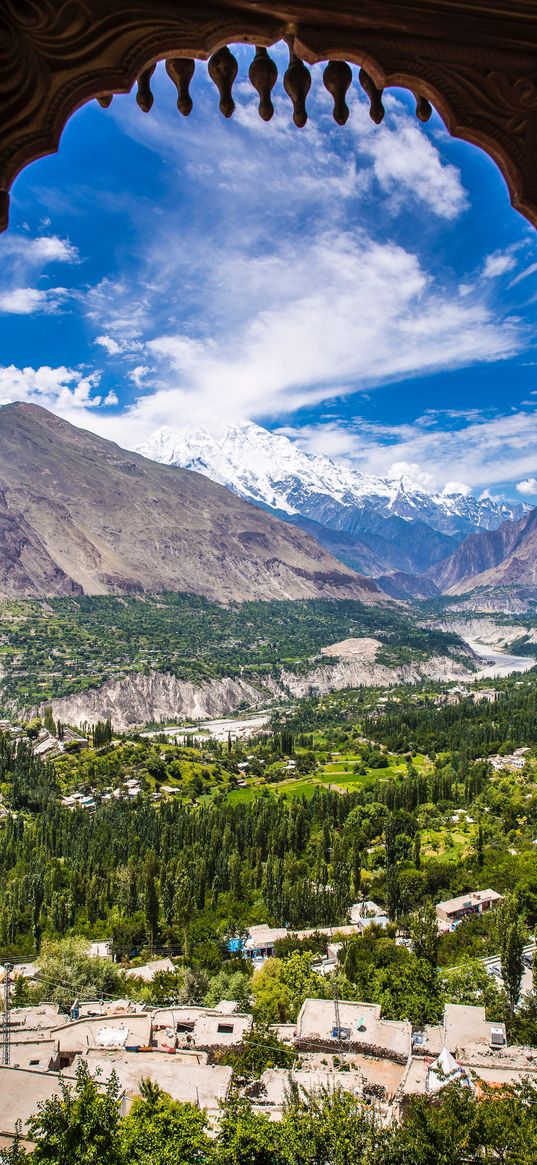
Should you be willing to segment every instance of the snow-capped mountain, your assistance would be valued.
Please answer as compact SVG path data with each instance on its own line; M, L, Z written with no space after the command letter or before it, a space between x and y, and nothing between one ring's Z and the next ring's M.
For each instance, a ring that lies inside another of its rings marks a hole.
M253 422L227 425L214 432L201 428L159 429L138 452L156 461L198 471L250 501L270 509L305 527L344 561L371 574L382 574L386 569L423 570L447 556L465 536L475 531L496 529L504 520L521 516L530 507L501 504L490 498L479 499L461 494L428 493L409 478L387 479L363 474L348 465L307 453L287 437L272 433Z

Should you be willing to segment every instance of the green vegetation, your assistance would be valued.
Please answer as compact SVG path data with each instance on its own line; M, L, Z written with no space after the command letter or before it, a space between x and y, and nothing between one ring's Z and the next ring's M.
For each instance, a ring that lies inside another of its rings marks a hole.
M367 606L355 601L318 600L287 602L251 602L224 608L192 594L165 594L157 596L131 597L102 596L67 599L23 600L1 604L0 613L0 666L3 672L2 699L25 709L56 696L71 694L101 685L109 676L152 669L169 672L181 679L201 680L226 675L243 675L252 680L275 667L299 668L322 647L351 636L375 635L384 645L385 661L391 665L436 654L455 653L461 647L458 637L419 627L411 615L394 607Z
M16 745L0 735L0 788L7 811L0 823L0 957L34 956L40 949L41 975L60 985L56 998L65 1006L78 994L119 993L149 1001L215 1001L218 996L239 998L261 1024L294 1020L305 996L332 990L315 969L315 956L325 950L326 938L316 936L303 945L290 937L253 980L247 962L230 956L226 941L256 922L311 928L344 924L349 904L361 895L376 899L396 924L410 930L413 950L394 944L394 930L370 927L366 938L344 940L338 973L340 996L380 1002L387 1018L409 1018L418 1023L437 1019L446 1000L465 998L486 1003L495 1018L505 1017L513 1031L537 1032L532 1008L514 1009L520 989L520 950L537 924L537 884L534 842L537 832L536 759L531 749L522 769L493 771L485 759L472 759L463 747L422 753L387 751L384 735L407 747L406 721L429 728L436 714L442 726L450 713L454 745L461 730L457 707L435 706L427 693L401 695L401 704L367 691L298 704L286 723L276 720L271 731L245 743L208 741L198 748L141 737L113 741L41 764L26 743ZM175 970L149 986L124 978L121 964L99 968L77 945L58 952L54 942L72 943L75 937L112 938L119 958L147 957L152 946L170 951L180 959ZM513 896L497 914L469 919L438 940L430 904L486 885ZM535 681L514 682L501 696L498 723L503 723L503 700L510 748L531 737ZM63 808L58 793L75 786L103 790L133 775L143 791L133 798L110 796L91 812ZM500 991L475 973L475 959L493 953L501 954L506 990ZM471 704L476 752L490 730L490 703ZM325 725L305 731L315 718L315 704ZM366 726L381 739L374 743L363 734ZM169 786L179 794L158 792Z
M413 1099L406 1109L401 1124L384 1127L360 1099L338 1090L302 1096L291 1087L281 1123L253 1111L249 1101L234 1096L223 1108L219 1131L215 1139L209 1138L205 1114L193 1105L176 1102L148 1080L126 1118L119 1115L117 1084L114 1077L104 1088L94 1081L82 1061L73 1084L63 1083L60 1097L46 1101L32 1123L31 1135L36 1143L33 1160L44 1165L222 1165L358 1165L453 1165L461 1160L470 1165L501 1161L503 1165L533 1165L537 1152L537 1098L530 1084L477 1098L471 1091L449 1086L434 1105L427 1097ZM22 1158L18 1145L4 1158L12 1165L20 1165Z

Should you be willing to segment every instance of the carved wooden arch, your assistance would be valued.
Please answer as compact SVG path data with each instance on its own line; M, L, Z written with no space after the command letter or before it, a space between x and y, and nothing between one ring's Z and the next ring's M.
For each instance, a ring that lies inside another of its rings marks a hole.
M534 0L409 0L282 0L211 0L205 6L190 0L1 0L0 19L0 230L7 225L9 189L18 172L31 161L57 150L63 128L74 110L98 95L128 92L142 72L159 60L172 57L206 59L226 45L239 42L268 47L285 37L300 62L349 61L364 67L378 90L397 84L434 103L451 134L483 148L493 158L506 178L513 206L537 226L537 10Z

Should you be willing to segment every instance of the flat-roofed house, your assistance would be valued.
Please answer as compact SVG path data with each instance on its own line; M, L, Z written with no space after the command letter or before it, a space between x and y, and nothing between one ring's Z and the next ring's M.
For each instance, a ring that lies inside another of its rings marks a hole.
M84 1057L92 1076L99 1070L99 1080L104 1084L115 1071L125 1098L125 1108L129 1108L132 1101L140 1092L140 1082L148 1077L157 1084L176 1101L189 1102L214 1113L218 1112L220 1103L226 1100L231 1082L232 1068L224 1065L212 1065L197 1062L194 1057L187 1060L160 1051L132 1053L122 1048L104 1052L97 1049L89 1049Z
M382 1020L380 1005L350 1001L338 1001L338 1022L334 1000L306 999L301 1009L297 1020L296 1043L297 1047L337 1051L341 1048L372 1055L391 1058L399 1062L407 1062L411 1049L412 1025L407 1021Z
M19 1123L23 1136L27 1131L28 1121L37 1111L40 1104L60 1094L60 1084L58 1075L34 1069L0 1066L0 1142L5 1137L4 1144L9 1143L15 1136Z
M264 924L253 926L249 928L247 937L243 946L243 952L246 957L257 960L261 959L263 960L273 956L275 948L275 944L278 940L286 938L288 933L287 928L283 927L276 928Z
M206 1049L221 1046L233 1046L241 1043L245 1036L251 1029L253 1021L251 1013L239 1013L233 1001L230 1001L228 1011L223 1010L220 1005L214 1009L195 1006L189 1006L158 1009L153 1014L153 1038L160 1047L188 1047Z
M436 914L440 927L444 930L451 929L467 916L483 914L492 909L503 896L490 888L484 890L470 892L449 900L437 903L436 908Z

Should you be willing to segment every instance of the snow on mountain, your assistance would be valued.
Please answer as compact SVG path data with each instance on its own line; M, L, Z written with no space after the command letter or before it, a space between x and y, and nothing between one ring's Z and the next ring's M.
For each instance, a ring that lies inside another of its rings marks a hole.
M487 498L478 499L460 494L428 493L406 476L393 480L366 475L345 464L307 453L287 437L273 433L252 422L240 424L228 424L213 432L200 428L171 429L167 427L158 430L138 452L153 460L197 471L226 486L242 497L292 516L299 515L334 529L356 530L353 516L367 511L385 518L395 517L410 522L419 520L440 533L460 538L479 530L494 530L506 519L519 517L530 508L524 505L514 506Z

